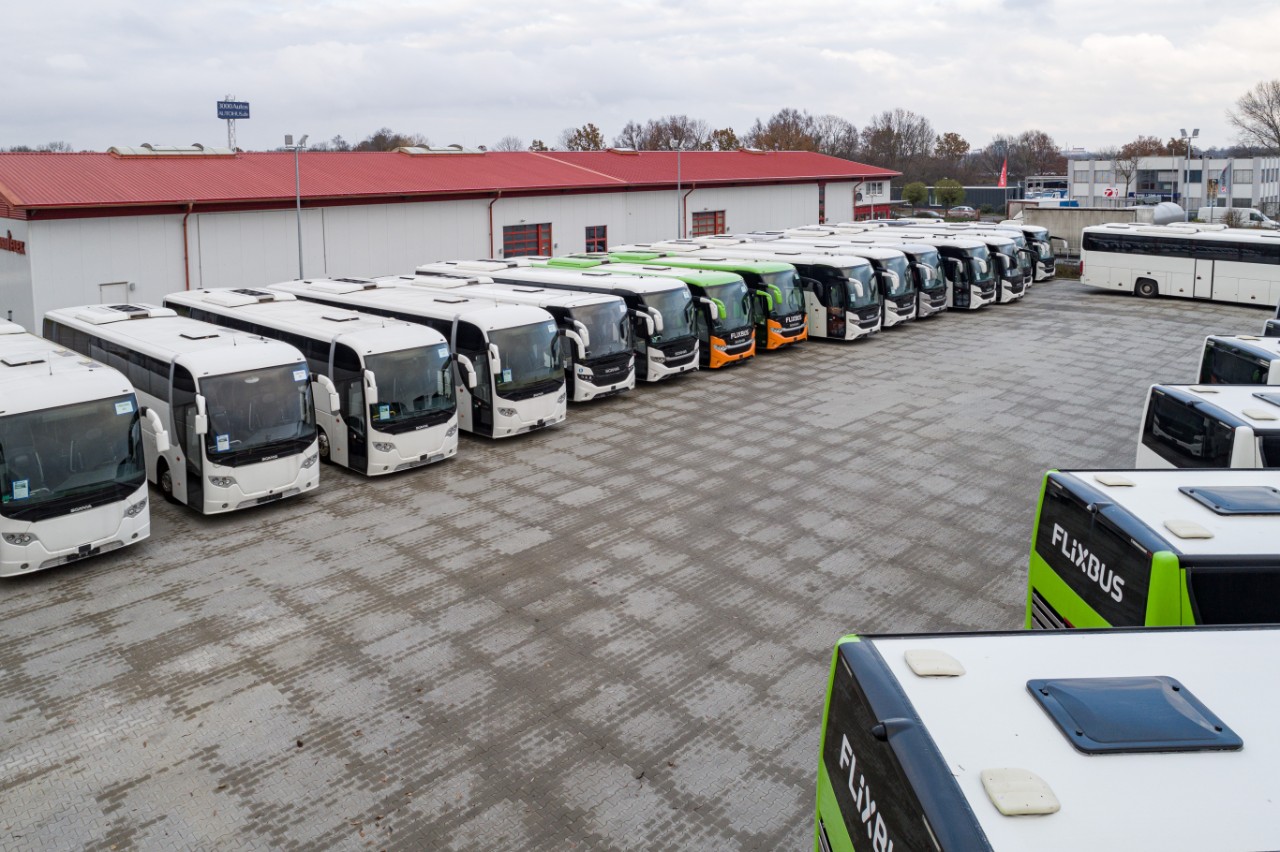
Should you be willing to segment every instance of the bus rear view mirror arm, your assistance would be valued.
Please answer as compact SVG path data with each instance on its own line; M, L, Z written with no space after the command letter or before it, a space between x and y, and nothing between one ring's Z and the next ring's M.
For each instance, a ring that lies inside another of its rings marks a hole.
M317 373L315 376L316 383L320 385L324 392L327 393L329 405L329 415L336 416L340 413L341 407L340 399L335 386L330 378L326 375Z
M647 337L653 337L658 333L653 316L648 313L637 310L632 311L636 319L643 321L647 329Z
M466 355L457 355L455 358L461 372L465 372L465 384L468 389L474 389L477 384L477 375L472 361Z
M581 342L581 346L582 350L581 357L586 358L585 350L590 347L590 335L586 325L576 319L571 321L580 337L578 338Z
M587 356L587 344L583 337L573 330L565 329L561 331L565 337L573 341L576 347L578 354L579 360L585 360Z
M366 369L363 374L364 387L366 399L366 405L376 405L378 402L378 389L374 373L370 370Z
M664 330L664 325L662 315L657 309L650 307L646 307L645 309L651 318L657 333L661 334Z
M168 434L159 415L152 408L143 408L143 415L151 427L154 433L157 453L166 453L171 447Z
M208 418L205 397L200 394L195 395L196 411L194 426L194 433L201 436L208 434Z
M714 321L720 318L716 303L712 300L706 297L699 297L700 302L706 305L710 314L710 319Z

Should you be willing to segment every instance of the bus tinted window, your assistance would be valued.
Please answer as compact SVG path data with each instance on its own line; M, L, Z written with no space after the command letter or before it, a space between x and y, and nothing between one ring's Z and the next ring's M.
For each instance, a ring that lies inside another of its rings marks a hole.
M1280 468L1280 435L1266 435L1259 438L1259 447L1261 458L1261 465L1265 468Z
M1048 482L1036 536L1035 551L1080 598L1113 626L1142 625L1145 621L1151 557L1130 543L1129 537L1122 533L1099 512L1090 512L1080 498L1051 478Z
M1274 265L1280 265L1280 241L1272 245L1243 243L1238 246L1240 253L1240 261L1247 263L1258 263Z
M1207 345L1199 382L1211 384L1267 384L1269 364L1261 364L1255 359L1219 345Z
M1236 244L1219 241L1200 240L1195 242L1195 258L1203 260L1226 261L1238 262L1240 258L1239 248Z
M1214 625L1280 623L1280 565L1268 567L1239 567L1191 569L1187 570L1187 586L1197 623Z
M845 827L856 848L877 849L931 849L935 846L924 818L922 807L890 744L876 739L870 731L881 721L842 655L837 662L830 700L822 756Z
M1162 393L1156 392L1152 394L1141 442L1162 458L1179 468L1229 467L1234 437L1234 428L1202 414L1186 403Z

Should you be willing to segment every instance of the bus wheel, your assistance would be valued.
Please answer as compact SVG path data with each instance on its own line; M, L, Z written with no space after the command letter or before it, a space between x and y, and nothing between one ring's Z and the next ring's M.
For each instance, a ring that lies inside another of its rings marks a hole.
M176 503L173 493L173 484L171 472L166 462L158 461L157 481L163 497L168 503Z
M1158 293L1158 286L1153 279L1143 278L1138 280L1135 286L1135 294L1140 297L1147 298L1155 297Z
M331 460L330 455L330 443L326 432L322 429L317 429L318 452L321 460L327 463Z

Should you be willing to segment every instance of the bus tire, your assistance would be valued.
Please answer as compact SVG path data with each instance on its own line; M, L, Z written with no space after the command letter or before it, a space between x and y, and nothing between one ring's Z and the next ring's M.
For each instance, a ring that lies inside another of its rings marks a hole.
M157 464L157 484L162 495L165 500L170 503L177 503L173 493L173 486L172 475L168 465L165 461L161 460Z
M319 456L322 462L327 463L331 461L331 452L329 439L326 432L322 429L317 429L317 439Z
M1151 298L1158 295L1158 285L1154 280L1147 278L1142 278L1137 280L1134 290L1136 296L1147 298Z

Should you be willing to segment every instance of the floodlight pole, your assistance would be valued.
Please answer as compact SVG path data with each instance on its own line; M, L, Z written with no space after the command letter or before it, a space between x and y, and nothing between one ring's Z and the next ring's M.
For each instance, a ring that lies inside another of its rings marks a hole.
M285 136L285 150L293 150L295 162L295 186L298 254L298 277L300 281L304 276L301 207L300 182L300 163L299 156L300 150L305 149L308 136L304 134L300 139L297 145L293 145L293 138L291 134Z

